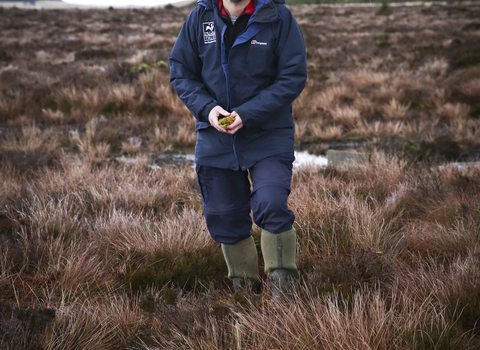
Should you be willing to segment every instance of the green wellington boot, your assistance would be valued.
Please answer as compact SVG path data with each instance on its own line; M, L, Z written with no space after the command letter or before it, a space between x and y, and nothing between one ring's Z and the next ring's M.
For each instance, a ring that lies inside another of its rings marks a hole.
M274 298L293 292L294 283L294 279L298 274L298 270L295 262L296 250L296 233L294 227L290 230L275 234L262 229L261 236L261 247L264 259L265 267L265 272L270 280L270 289Z
M259 273L258 256L253 237L251 236L234 244L221 244L223 253L228 269L228 277L232 278L233 286L235 291L243 291L259 293L262 285Z

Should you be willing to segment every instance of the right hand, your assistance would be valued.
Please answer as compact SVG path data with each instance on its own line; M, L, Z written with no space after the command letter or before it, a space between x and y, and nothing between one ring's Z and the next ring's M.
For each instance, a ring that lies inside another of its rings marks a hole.
M225 128L219 125L218 122L220 116L221 118L230 116L230 113L222 108L222 107L217 105L217 106L212 109L209 114L208 119L210 123L214 128L220 132L225 133L227 133L226 132Z

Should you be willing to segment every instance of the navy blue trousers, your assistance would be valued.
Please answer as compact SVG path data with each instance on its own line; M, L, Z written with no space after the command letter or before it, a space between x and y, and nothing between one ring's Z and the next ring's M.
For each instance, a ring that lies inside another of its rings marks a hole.
M292 166L294 159L293 152L276 155L263 159L246 171L225 169L196 165L198 183L202 196L204 213L208 229L213 240L220 243L233 244L250 236L252 224L250 213L252 210L255 223L260 227L272 233L280 233L291 229L295 218L294 213L288 209L287 200L291 190Z

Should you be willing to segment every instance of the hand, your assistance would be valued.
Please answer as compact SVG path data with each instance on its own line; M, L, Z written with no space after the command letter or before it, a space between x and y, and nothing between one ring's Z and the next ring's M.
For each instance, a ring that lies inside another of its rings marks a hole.
M234 134L240 129L244 126L243 123L243 122L239 115L234 111L231 114L231 116L235 117L235 121L225 129L225 133L233 135Z
M218 124L219 117L227 117L231 115L230 113L225 110L220 106L217 105L217 106L212 109L209 114L208 119L211 125L217 130L223 133L226 133L227 131L224 127Z

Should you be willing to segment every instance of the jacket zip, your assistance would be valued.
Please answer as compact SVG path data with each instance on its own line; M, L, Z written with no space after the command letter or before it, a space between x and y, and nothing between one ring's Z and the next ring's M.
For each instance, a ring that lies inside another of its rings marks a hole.
M224 67L223 67L225 75L226 80L227 96L227 111L231 113L230 98L229 76L228 71L228 65L230 53L233 47L234 47L234 43L233 42L228 53L228 57L226 54L226 63ZM239 163L235 147L235 144L236 134L232 134L232 141L234 155L237 163L240 169L241 169L240 163ZM245 28L239 35L239 36L244 33L247 29L250 23L250 20L249 22ZM222 32L222 41L224 42L225 34L225 28ZM233 25L230 29L230 34L233 34ZM223 46L222 48L222 52L225 52L225 48ZM227 27L226 23L224 27ZM224 43L222 44L225 45Z
M230 53L234 46L235 46L235 42L237 38L247 31L250 24L256 22L254 18L253 21L254 13L249 20L244 30L240 33L232 44L230 48L227 57L226 52L225 45L225 32L228 26L224 23L224 28L222 31L222 46L221 48L222 56L225 55L226 62L222 62L222 67L224 71L226 80L227 98L227 111L231 113L230 98L229 76L228 69L228 65ZM238 166L240 170L242 170L236 152L235 145L236 133L232 137L232 141L234 155ZM233 31L233 26L229 30L232 37Z

